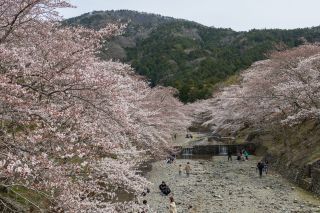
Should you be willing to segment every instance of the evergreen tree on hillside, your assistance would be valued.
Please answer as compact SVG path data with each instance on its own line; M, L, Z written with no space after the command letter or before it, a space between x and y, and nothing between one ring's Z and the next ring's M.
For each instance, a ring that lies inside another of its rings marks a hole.
M128 23L125 33L121 36L109 41L112 45L107 46L108 51L114 54L104 56L105 59L113 58L128 62L135 68L136 72L147 77L152 86L158 85L173 86L179 90L179 98L184 102L191 102L201 99L205 99L211 96L212 92L218 83L223 81L240 71L249 67L253 62L267 58L267 55L274 50L281 50L298 46L306 42L315 42L320 40L320 27L289 30L272 29L256 30L256 29L246 32L237 32L230 29L207 27L194 22L157 15L124 10L117 11L95 12L67 20L68 24L78 24L94 28L116 20L120 20L124 23Z

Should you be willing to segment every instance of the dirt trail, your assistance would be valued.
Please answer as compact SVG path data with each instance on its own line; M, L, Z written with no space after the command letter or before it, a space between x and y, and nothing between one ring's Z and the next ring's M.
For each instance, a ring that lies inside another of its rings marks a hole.
M248 161L242 162L228 162L226 157L215 157L208 160L189 160L179 159L173 164L166 164L163 162L157 162L153 164L153 169L147 176L153 184L151 191L146 197L147 201L153 212L164 213L168 212L169 197L162 196L159 192L158 186L163 180L167 183L171 189L177 205L178 213L186 213L190 212L205 213L213 213L217 212L226 213L268 213L279 212L283 213L296 212L306 212L311 213L320 212L320 200L312 195L291 184L276 173L271 173L260 179L256 171L256 167L257 158L252 158ZM179 176L178 169L179 164L185 165L188 160L193 168L190 177L186 177L186 175ZM189 204L193 206L193 211L187 211Z

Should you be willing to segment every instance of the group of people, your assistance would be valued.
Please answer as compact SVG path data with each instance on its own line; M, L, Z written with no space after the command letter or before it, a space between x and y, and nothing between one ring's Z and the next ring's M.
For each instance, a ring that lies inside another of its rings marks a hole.
M163 181L162 182L159 186L160 193L165 196L168 196L171 192L171 190L167 184ZM172 213L177 213L176 205L174 201L174 199L172 196L168 199L170 199L169 212ZM188 161L184 169L186 173L187 177L191 176L190 175L191 169L190 163ZM182 170L182 165L179 165L179 176L183 175L182 174L183 168Z
M191 138L192 140L193 136L192 134L191 134L186 134L186 138Z
M163 180L162 182L159 186L160 191L163 195L167 195L166 196L170 194L171 190L170 189ZM190 163L188 161L184 169L186 173L187 177L191 176L190 175L191 169ZM182 165L179 165L179 176L183 175L182 174Z
M170 164L173 163L176 158L176 155L172 155L174 154L170 155L166 160L166 163Z
M147 200L144 199L142 202L143 206L141 211L138 212L140 213L147 213L148 211L148 207ZM145 197L149 192L150 194L150 190L149 188L145 188L141 194L141 197ZM141 202L140 201L139 197L136 197L137 200L136 201L137 204Z
M166 184L163 180L162 182L159 186L159 188L162 194L166 196L170 194L171 192L170 188ZM169 198L170 202L169 209L169 213L177 213L177 210L175 202L172 196ZM148 211L147 200L143 200L143 206L145 206L145 208L143 207L142 211L139 211L139 213L147 213ZM145 196L150 192L149 188L147 188L142 192L141 196ZM137 201L139 203L140 203L138 199Z
M166 195L170 194L171 190L170 189L163 180L159 187L160 190L163 195L168 196ZM169 198L170 202L169 209L169 213L177 213L177 210L175 202L173 197L172 196Z
M257 169L259 172L259 176L262 177L263 172L268 173L268 165L269 163L267 159L262 159L264 160L259 161L257 165ZM164 196L168 196L171 192L171 190L167 184L163 181L162 182L159 186L160 193ZM169 206L169 213L177 213L177 208L173 197L171 195L169 198L170 203ZM237 155L237 159L240 160L248 160L249 153L244 149L240 151L239 151ZM187 177L190 177L191 167L189 162L188 161L184 168ZM228 161L231 160L232 162L232 154L231 150L228 150ZM182 165L179 165L179 176L181 176L183 172L183 168ZM174 160L175 158L172 154L168 159L171 164ZM147 192L148 193L149 193L149 189L142 195L145 196ZM145 200L144 199L143 204L147 205L147 201ZM191 210L192 206L189 206L188 209Z
M242 161L249 160L249 152L247 150L243 149L241 151L240 149L237 153L237 159L238 161ZM228 161L232 161L232 152L229 148L227 155L228 153Z
M186 173L187 177L189 177L191 171L191 167L189 162L188 161L184 169ZM182 165L179 165L179 174L181 177L182 173Z
M163 181L162 182L159 186L159 188L161 195L165 196L171 195L169 198L170 203L169 208L169 212L172 213L177 213L177 210L175 202L170 188L166 183L167 182ZM175 162L176 156L175 154L170 154L166 159L166 164L171 164ZM142 210L140 209L139 213L147 213L149 208L148 207L147 200L143 200L142 205L143 203L143 208ZM184 168L187 177L190 177L191 167L189 162L188 161ZM147 195L151 191L147 188L142 192L140 197L143 197ZM182 165L179 165L179 173L178 173L180 177L182 175L183 171ZM140 203L139 199L138 197L136 203ZM188 208L189 209L193 208L192 207L191 204Z
M241 149L243 150L238 151L237 155L237 159L238 161L242 161L249 160L249 154L245 149Z
M259 161L257 165L257 169L259 172L260 179L262 177L263 171L267 176L268 172L268 167L269 163L267 159L266 159ZM240 161L244 161L249 159L249 154L245 149L241 149L243 150L237 152L237 160ZM228 150L228 161L232 161L232 154L231 150Z

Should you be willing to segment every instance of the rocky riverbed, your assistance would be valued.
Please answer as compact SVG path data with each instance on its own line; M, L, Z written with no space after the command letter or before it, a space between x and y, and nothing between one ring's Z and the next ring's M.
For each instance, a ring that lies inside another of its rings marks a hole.
M177 159L174 164L166 164L163 162L154 162L152 171L148 173L147 177L153 184L151 188L151 192L143 199L147 200L152 212L164 213L169 212L168 208L169 204L169 196L162 196L159 191L158 186L164 180L172 191L171 195L176 201L178 213L217 213L269 213L278 212L285 213L298 212L311 213L320 212L320 199L289 183L279 175L272 171L272 165L269 174L259 178L255 168L258 158L252 158L248 161L240 162L234 161L229 163L226 157L217 157L219 156L207 159L197 159L191 160L181 159ZM189 161L193 170L188 178L185 173L179 176L178 169L179 163L184 167ZM187 207L192 206L191 212Z

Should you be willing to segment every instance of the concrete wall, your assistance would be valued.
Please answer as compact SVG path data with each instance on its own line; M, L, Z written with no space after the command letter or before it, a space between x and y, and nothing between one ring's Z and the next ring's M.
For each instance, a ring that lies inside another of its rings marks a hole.
M213 155L217 155L221 154L221 149L222 147L226 147L227 152L230 149L234 156L235 155L241 150L244 149L248 150L252 155L254 153L255 149L253 144L246 144L244 145L216 145L198 146L194 146L193 149L193 154L202 154Z
M231 153L232 151L233 155L236 155L238 151L243 149L247 150L250 154L254 154L255 152L255 145L252 143L246 143L248 144L234 145L199 145L193 146L192 150L192 154L199 155L217 155L221 154L222 147L226 147L226 151L231 150Z

